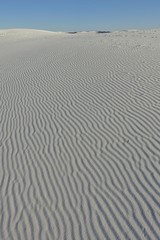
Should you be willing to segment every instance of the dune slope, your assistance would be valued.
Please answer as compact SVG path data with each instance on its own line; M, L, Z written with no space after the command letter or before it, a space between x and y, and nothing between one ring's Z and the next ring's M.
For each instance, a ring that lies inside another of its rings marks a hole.
M0 30L0 195L0 239L5 240L51 239L70 240L130 239L134 240L159 239L160 235L160 40L160 29L140 31L126 31L101 34L94 32L70 34L64 33L55 33L32 30Z

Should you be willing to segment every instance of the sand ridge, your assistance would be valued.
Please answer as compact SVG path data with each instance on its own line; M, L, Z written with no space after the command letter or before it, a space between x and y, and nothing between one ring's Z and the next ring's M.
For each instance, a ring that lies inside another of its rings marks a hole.
M134 240L159 239L160 233L160 101L160 29L136 30L99 34L94 32L70 34L66 33L55 34L51 32L47 32L31 30L0 30L0 39L0 156L0 239L7 240L16 239L52 239L56 240L85 239L89 240L110 239L130 239Z

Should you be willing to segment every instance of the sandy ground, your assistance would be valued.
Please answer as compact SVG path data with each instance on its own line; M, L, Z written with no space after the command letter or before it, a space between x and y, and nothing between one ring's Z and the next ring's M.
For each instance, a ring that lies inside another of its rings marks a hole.
M5 240L98 240L139 240L160 239L160 29L140 31L136 30L99 34L95 32L84 32L73 34L31 30L0 30L0 239Z

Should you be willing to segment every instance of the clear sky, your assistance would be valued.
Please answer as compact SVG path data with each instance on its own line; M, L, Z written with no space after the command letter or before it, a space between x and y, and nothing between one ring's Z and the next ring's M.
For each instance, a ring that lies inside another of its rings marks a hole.
M25 28L44 29L54 31L59 31L104 30L120 30L136 28L144 29L145 28L160 28L160 0L0 0L0 29L5 28Z

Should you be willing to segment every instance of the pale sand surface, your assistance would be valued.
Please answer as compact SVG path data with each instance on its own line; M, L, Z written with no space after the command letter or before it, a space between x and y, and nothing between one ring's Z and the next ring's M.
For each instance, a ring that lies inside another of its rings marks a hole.
M83 32L75 34L61 33L53 33L44 31L16 30L0 30L0 239L5 240L93 240L125 240L149 240L160 239L160 29L140 31L136 30L99 34L95 32Z

